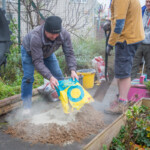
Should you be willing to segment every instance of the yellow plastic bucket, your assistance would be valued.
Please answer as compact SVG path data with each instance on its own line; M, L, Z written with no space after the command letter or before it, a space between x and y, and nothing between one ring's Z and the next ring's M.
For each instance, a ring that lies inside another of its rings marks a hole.
M95 69L84 69L80 70L77 70L77 75L82 75L83 77L83 87L88 89L89 88L93 88L94 87L94 83L95 73L96 72Z

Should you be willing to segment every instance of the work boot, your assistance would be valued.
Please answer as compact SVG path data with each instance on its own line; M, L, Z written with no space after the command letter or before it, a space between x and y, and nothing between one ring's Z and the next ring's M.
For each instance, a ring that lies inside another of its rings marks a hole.
M115 100L111 102L110 101L110 106L116 105L119 101L119 94L116 94L116 98L117 96L116 100Z
M115 101L114 103L110 105L110 107L104 110L105 113L110 114L120 114L125 113L125 112L128 108L128 103L126 102L121 102L117 101L119 102Z
M24 109L22 112L23 115L30 114L31 112L31 110L29 109Z
M27 119L30 117L31 117L31 109L27 108L26 110L25 107L22 111L22 112L21 116L22 114L22 118Z
M110 101L110 106L112 106L112 107L118 104L119 102L119 100L117 99L115 100L111 102Z
M128 106L133 106L136 102L137 101L128 101Z

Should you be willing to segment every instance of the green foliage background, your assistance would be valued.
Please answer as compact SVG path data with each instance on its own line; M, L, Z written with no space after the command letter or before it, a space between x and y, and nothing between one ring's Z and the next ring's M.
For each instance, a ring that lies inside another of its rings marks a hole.
M2 66L1 68L0 87L0 100L1 100L7 97L12 96L21 92L21 83L23 74L21 62L21 52L19 46L18 48L17 39L17 24L15 24L15 20L12 20L10 24L10 30L14 32L13 33L11 36L11 40L13 43L10 48L10 52L11 53L7 54L7 65L5 69ZM96 56L102 55L102 53L104 50L104 45L105 47L104 40L101 40L101 42L94 40L96 39L88 38L84 39L86 40L77 39L79 40L73 40L73 46L77 62L78 69L86 68L90 68L91 66L91 60ZM60 66L64 74L69 74L65 60L64 54L63 53L61 49L59 49L56 53ZM35 80L34 83L33 88L35 88L43 84L43 78L40 74L35 71L35 75L34 76Z
M110 150L122 150L133 149L134 144L138 144L142 148L140 149L145 148L145 150L148 150L150 146L150 108L143 105L139 107L140 106L134 105L133 107L129 107L129 108L126 113L127 120L125 126L122 126L122 127L117 137L114 137L110 146Z
M146 81L148 82L145 82L146 87L149 92L150 90L150 81Z

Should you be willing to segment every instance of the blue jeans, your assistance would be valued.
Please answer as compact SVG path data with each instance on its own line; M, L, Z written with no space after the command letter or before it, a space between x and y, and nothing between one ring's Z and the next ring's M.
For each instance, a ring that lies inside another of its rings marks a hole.
M34 66L32 62L32 58L31 55L29 55L26 51L22 45L21 47L22 64L24 75L22 80L21 91L21 99L23 100L23 104L24 108L31 108L32 102L31 100L32 96L32 90L34 79ZM49 56L50 57L44 59L44 62L45 66L49 69L54 77L59 80L63 79L63 75L61 69L60 69L58 61L54 53L53 54Z

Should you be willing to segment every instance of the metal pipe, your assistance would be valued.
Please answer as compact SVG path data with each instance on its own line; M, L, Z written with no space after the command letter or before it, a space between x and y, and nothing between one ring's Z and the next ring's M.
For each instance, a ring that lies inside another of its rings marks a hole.
M20 22L20 12L21 8L19 7L21 7L20 2L20 0L18 0L18 47L20 48L21 43L20 34L21 29Z
M6 10L6 1L4 0L2 0L2 6L3 10Z
M43 14L41 14L41 13L33 1L32 0L31 4L33 8L37 11L41 18L41 19L45 20L45 16L44 18Z

